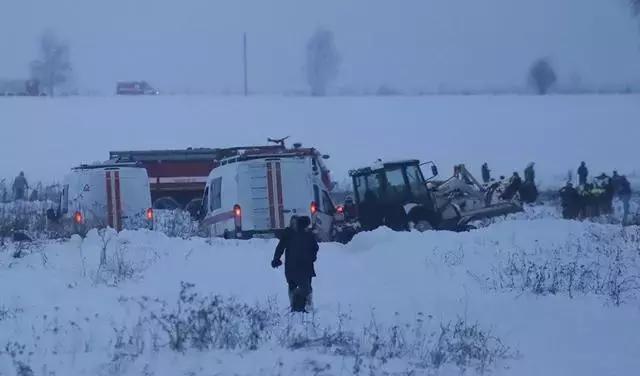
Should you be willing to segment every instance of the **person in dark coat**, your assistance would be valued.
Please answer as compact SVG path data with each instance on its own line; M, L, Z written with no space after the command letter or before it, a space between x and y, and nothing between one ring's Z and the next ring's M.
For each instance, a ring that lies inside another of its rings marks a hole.
M572 182L567 182L567 184L559 191L562 203L562 211L564 219L576 219L580 211L580 197L578 192L573 186Z
M613 200L615 193L611 178L604 173L603 173L596 178L597 186L596 188L599 193L597 199L599 204L599 210L600 214L613 214Z
M614 170L611 179L611 183L615 194L618 194L618 192L620 188L622 176L618 174L617 170Z
M29 186L24 174L25 173L21 171L18 176L14 179L13 186L12 186L14 194L14 200L26 200L26 192Z
M527 166L524 171L525 182L535 184L535 177L534 162L530 162Z
M623 203L623 223L626 223L629 214L629 210L631 195L631 190L630 183L624 174L620 179L619 183L618 194Z
M277 268L282 265L281 257L284 253L285 259L285 275L288 286L288 290L291 307L292 312L297 311L306 311L307 307L311 306L312 296L312 278L316 276L314 266L319 248L318 244L313 233L309 227L311 221L308 216L292 218L290 228L283 233L275 251L271 266ZM301 305L296 303L296 296L302 296L307 303Z
M579 185L584 187L587 183L588 174L588 170L584 161L582 161L577 171L579 180Z
M535 177L534 162L530 162L527 166L524 171L525 180L521 185L519 191L521 200L526 203L533 203L537 200L538 196L538 192L537 188L535 184Z
M517 172L514 172L512 176L509 180L509 182L506 188L500 198L506 200L511 200L520 189L522 185L522 180Z
M491 181L490 168L489 170L488 165L486 162L482 164L481 171L482 179L485 184L487 184Z

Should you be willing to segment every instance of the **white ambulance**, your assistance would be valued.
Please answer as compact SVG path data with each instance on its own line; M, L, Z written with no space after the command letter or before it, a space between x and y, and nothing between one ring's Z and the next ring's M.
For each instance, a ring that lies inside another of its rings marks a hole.
M303 148L297 143L295 148L251 150L221 161L219 166L212 170L207 180L201 212L201 228L211 236L230 238L272 237L288 226L291 216L307 216L311 218L314 231L320 241L331 241L333 236L333 222L336 210L329 193L332 187L329 171L322 161L329 157L321 154L315 149Z
M49 230L60 231L66 234L79 234L83 236L92 228L103 228L110 227L118 231L125 229L153 228L153 212L150 195L149 180L146 169L135 164L105 164L83 165L72 169L70 173L65 177L62 195L57 207L49 210L47 216L51 225Z

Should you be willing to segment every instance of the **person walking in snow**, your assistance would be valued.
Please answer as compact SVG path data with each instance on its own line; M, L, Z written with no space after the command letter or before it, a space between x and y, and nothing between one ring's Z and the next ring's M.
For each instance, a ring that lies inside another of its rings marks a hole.
M12 185L15 200L22 200L26 199L26 192L28 188L28 183L25 177L24 172L21 171L18 176L14 179L13 186Z
M292 312L307 312L312 305L312 278L316 276L314 266L319 248L318 244L313 233L309 227L311 222L308 216L291 218L290 227L284 231L276 248L271 265L274 269L282 265L281 257L284 253L285 259L285 277L287 282L289 298Z
M482 179L485 184L487 184L491 181L490 168L489 170L488 165L486 162L482 164L481 171Z
M578 176L579 180L579 185L584 187L587 183L588 174L588 170L584 161L582 161L577 171Z

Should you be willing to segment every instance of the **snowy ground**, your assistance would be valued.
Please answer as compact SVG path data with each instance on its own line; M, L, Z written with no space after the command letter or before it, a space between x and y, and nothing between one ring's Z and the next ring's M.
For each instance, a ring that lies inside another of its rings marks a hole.
M195 232L188 221L176 221L172 213L158 216L158 232L90 233L86 239L40 240L27 244L0 242L0 376L101 375L370 375L494 374L499 375L630 375L640 368L640 228L561 220L557 206L536 206L526 212L483 223L481 229L465 233L394 233L385 229L359 235L348 245L322 244L314 284L315 312L303 318L289 315L283 272L269 267L275 242L262 239L243 242L180 237ZM3 151L14 158L0 159L0 176L11 177L23 168L32 179L59 180L71 165L104 159L111 149L205 147L263 143L267 137L288 136L332 155L329 164L339 182L348 170L381 158L392 159L411 157L437 161L444 176L454 163L465 162L475 174L484 160L498 173L507 174L536 160L540 187L557 188L580 160L586 160L595 174L615 168L627 173L639 171L632 156L640 135L638 96L505 96L309 98L297 97L5 98L0 101L0 123L3 127ZM15 228L42 228L42 206L12 219L14 205L0 206L1 235L10 235Z
M60 180L69 168L81 162L90 162L107 158L109 149L130 149L201 147L220 147L244 144L263 144L268 137L292 136L292 140L315 146L332 156L328 166L334 170L334 179L341 182L349 169L369 164L376 159L418 158L437 161L444 175L450 175L452 164L464 162L478 176L481 163L487 161L495 175L521 171L529 161L536 161L540 186L557 188L564 183L568 170L575 171L580 160L586 160L594 175L616 169L629 174L640 170L633 156L640 136L640 128L636 123L640 115L639 95L586 95L581 96L435 96L413 97L343 97L321 98L295 97L216 97L194 96L26 98L3 98L0 102L0 123L2 127L3 152L12 158L0 159L0 176L13 177L23 168L32 179L47 181Z
M400 234L383 229L358 235L350 245L322 244L317 265L318 277L314 282L315 314L302 318L286 314L286 291L282 271L269 268L275 242L266 240L238 241L169 238L160 233L143 231L101 235L93 232L86 239L40 242L24 247L7 243L0 253L0 375L49 375L348 375L356 373L378 375L464 374L526 375L630 375L640 368L640 298L636 295L640 272L640 228L563 221L541 215L539 219L506 221L466 233L435 232ZM193 334L181 350L171 349L171 321L188 315L193 308L197 318L178 330ZM214 311L213 330L203 330L202 304ZM202 303L209 294L235 299L236 303ZM177 303L182 281L195 285L184 290L185 299ZM459 322L463 331L443 331L442 327ZM105 263L99 267L101 250L105 249ZM23 257L13 257L18 249ZM189 298L187 292L199 294Z

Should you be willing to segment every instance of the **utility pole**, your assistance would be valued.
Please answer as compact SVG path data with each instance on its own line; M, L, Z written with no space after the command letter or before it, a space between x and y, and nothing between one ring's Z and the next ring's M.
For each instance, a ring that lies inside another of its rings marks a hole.
M246 31L243 35L243 62L244 84L244 96L248 96L248 83L247 62L247 36Z

